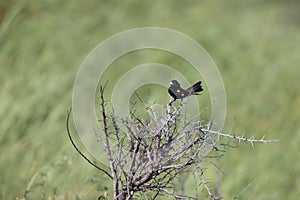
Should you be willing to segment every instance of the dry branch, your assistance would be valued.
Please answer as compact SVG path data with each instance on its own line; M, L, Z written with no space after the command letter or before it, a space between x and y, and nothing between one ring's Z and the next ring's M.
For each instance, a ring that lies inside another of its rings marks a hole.
M197 117L189 118L183 113L185 103L183 100L178 107L167 106L164 114L157 113L152 106L141 100L142 105L146 110L148 114L148 118L143 118L139 117L134 104L128 116L121 119L115 115L113 108L108 112L107 105L104 95L105 86L100 88L100 100L101 118L99 121L103 131L102 133L97 133L104 148L109 164L110 172L107 171L97 166L81 153L72 140L69 129L69 112L67 122L67 129L71 142L80 155L96 168L103 172L111 178L113 183L114 199L119 200L131 199L138 192L153 191L154 198L161 194L172 196L177 199L199 199L199 191L198 187L202 187L210 199L219 199L218 195L213 193L205 177L205 170L201 167L204 162L211 164L220 170L213 161L221 156L220 154L214 155L206 155L202 150L209 147L219 153L221 148L231 147L230 142L218 144L217 139L221 137L229 140L249 142L253 147L253 143L261 143L274 142L278 140L255 139L253 136L249 138L244 137L244 135L238 136L225 133L211 129L212 121L205 123L203 119L200 119L200 113ZM191 170L191 174L194 174L195 184L195 196L183 194L179 194L173 189L177 178L188 170Z

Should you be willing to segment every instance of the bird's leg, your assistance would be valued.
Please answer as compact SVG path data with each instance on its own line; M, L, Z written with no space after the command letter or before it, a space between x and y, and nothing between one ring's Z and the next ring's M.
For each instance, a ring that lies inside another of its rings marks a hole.
M175 97L169 104L169 106L172 106L172 103L176 101Z
M183 99L181 99L180 104L181 106L183 102Z

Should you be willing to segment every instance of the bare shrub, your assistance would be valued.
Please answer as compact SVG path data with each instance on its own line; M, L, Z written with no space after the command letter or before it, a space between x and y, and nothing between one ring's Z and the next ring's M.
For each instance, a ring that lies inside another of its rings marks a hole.
M78 152L91 164L106 174L112 180L113 190L113 199L118 200L132 199L139 192L146 192L151 191L151 198L154 199L160 195L172 196L176 199L199 199L200 192L211 199L221 199L220 194L211 189L205 175L205 169L202 164L209 163L221 171L215 163L216 159L220 157L227 147L231 147L230 141L253 143L260 143L273 142L277 140L256 139L253 137L247 138L243 135L239 136L225 133L221 131L211 129L212 121L201 120L199 116L188 120L183 112L184 104L183 100L178 107L166 106L165 112L157 113L151 104L147 104L141 101L149 117L141 117L137 115L134 105L127 117L122 119L115 115L113 108L108 109L107 102L104 96L105 86L100 88L100 96L101 118L99 121L103 129L103 133L97 133L98 138L104 147L107 158L109 162L109 170L99 167L89 160L77 147L71 137L69 127L69 113L67 121L67 129L71 142ZM175 189L176 181L185 177L187 173L194 176L194 194L187 194L176 192L180 190ZM229 141L225 143L218 142L219 137L224 138ZM206 154L213 148L213 153Z

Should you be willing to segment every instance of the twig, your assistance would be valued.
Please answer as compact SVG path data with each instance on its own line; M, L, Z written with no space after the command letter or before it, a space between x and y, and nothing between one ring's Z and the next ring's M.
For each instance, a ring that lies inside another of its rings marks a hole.
M254 180L248 184L245 188L232 198L234 200L239 198L243 192L244 192L257 180Z
M105 170L95 164L84 155L78 148L74 142L71 136L71 134L69 128L69 122L70 114L72 110L71 108L69 112L68 110L66 125L66 129L67 129L68 136L73 146L78 153L90 164L99 170L103 172L111 179L112 179L112 176Z

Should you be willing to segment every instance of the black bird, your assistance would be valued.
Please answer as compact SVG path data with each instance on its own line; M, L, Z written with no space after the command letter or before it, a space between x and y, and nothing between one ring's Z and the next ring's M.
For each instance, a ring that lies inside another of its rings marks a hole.
M202 82L200 81L196 83L192 86L186 89L181 88L179 82L176 80L172 80L170 83L170 88L169 86L168 93L175 99L168 104L171 106L172 106L172 103L178 99L182 99L191 95L200 95L196 92L200 92L203 91L203 88L201 84Z

